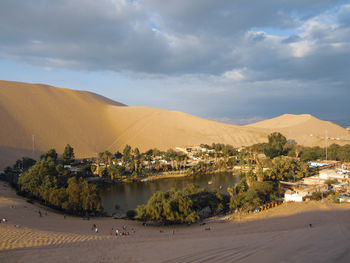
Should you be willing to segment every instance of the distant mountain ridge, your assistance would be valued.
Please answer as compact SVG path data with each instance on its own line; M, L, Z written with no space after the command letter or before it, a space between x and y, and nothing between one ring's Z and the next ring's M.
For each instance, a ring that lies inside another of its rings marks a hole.
M201 143L225 143L239 147L267 141L267 135L273 131L280 131L291 139L295 139L298 143L306 145L322 145L323 141L316 136L322 137L322 129L327 129L330 137L343 138L336 143L345 144L350 139L348 131L333 123L321 121L309 115L285 115L272 119L245 126L231 125L204 119L180 112L137 106L128 106L91 92L64 89L41 84L32 84L8 81L0 81L0 169L23 156L32 156L34 138L34 156L36 157L51 148L56 148L59 153L63 151L64 146L68 143L74 146L77 158L96 156L98 152L109 150L113 152L123 149L126 143L143 151L153 148L164 150L178 146L197 145Z

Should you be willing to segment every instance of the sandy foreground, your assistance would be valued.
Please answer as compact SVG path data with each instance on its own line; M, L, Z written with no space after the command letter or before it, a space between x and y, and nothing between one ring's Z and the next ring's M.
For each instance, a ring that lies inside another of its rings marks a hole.
M302 203L303 204L288 203L261 213L247 216L238 222L209 221L204 227L198 224L191 226L159 227L144 226L138 222L102 218L86 220L79 218L68 216L64 219L63 215L49 210L46 216L44 207L30 204L20 197L16 196L6 183L0 182L0 217L5 218L9 221L0 224L0 262L170 262L308 262L350 262L350 204L337 205L327 201ZM111 228L121 230L125 224L130 236L120 236L110 235ZM92 231L92 224L98 224L99 234ZM41 218L38 212L39 208L42 214Z

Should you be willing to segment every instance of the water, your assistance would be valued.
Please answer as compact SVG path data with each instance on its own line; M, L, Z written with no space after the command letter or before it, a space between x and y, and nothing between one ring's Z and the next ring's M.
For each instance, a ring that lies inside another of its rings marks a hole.
M225 193L228 186L234 186L240 179L239 175L227 172L225 173L220 173L212 175L201 175L185 177L161 179L149 182L138 182L121 184L105 185L100 188L100 193L104 209L108 214L112 214L116 212L121 213L128 211L126 210L134 209L139 205L147 203L148 199L157 191L166 191L173 187L180 189L182 189L189 184L193 184L199 186L200 188L213 189L218 189L222 187L221 191ZM116 210L115 205L120 206L119 210ZM207 184L210 180L212 184Z

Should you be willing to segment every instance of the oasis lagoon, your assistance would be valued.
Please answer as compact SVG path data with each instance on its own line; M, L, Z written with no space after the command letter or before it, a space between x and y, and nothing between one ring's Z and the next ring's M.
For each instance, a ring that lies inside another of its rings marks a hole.
M201 188L204 188L209 190L218 189L223 193L227 193L227 187L232 186L239 182L240 176L231 172L221 172L223 173L197 175L191 176L159 179L151 181L104 185L99 188L103 206L105 211L110 215L117 213L125 213L127 210L134 209L139 205L146 204L149 198L157 191L166 191L172 188L183 189L189 184L193 184Z

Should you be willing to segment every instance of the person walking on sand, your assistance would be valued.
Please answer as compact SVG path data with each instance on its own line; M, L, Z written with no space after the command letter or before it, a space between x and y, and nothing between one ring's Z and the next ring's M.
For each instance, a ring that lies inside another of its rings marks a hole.
M40 210L38 211L39 217L42 217L41 211Z
M96 227L97 227L95 223L92 225L92 230L96 229Z

